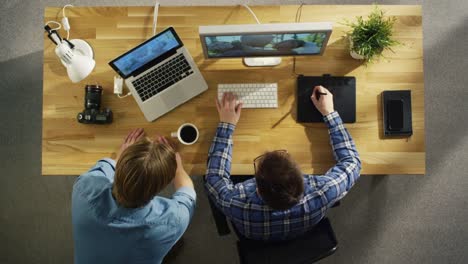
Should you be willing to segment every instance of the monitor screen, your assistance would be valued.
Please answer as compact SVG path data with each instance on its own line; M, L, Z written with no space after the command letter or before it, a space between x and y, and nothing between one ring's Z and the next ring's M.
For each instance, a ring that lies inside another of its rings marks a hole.
M323 44L326 44L327 36L327 32L315 32L303 33L284 33L262 34L249 34L209 36L203 36L206 45L207 57L212 58L239 57L285 56L304 55L317 55L321 53Z
M121 56L110 63L123 77L128 77L132 73L146 64L152 61L163 54L175 48L177 48L181 45L178 39L174 34L172 30L167 30Z

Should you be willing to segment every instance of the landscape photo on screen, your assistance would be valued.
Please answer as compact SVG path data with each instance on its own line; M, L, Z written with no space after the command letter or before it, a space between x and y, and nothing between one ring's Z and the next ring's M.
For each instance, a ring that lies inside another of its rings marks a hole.
M293 34L289 33L273 34L254 34L219 36L206 36L205 39L208 53L208 57L237 57L260 56L289 55L308 55L319 54L327 35L323 32L318 32L314 33L299 33Z
M171 31L167 31L156 38L141 46L114 62L115 65L119 68L122 73L126 75L141 67L152 60L175 47L177 47L179 44L175 37Z

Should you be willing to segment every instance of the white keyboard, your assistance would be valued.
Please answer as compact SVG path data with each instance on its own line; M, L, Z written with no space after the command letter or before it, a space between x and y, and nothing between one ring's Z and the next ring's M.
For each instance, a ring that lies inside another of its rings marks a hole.
M218 84L218 99L222 100L223 93L227 92L231 92L237 96L239 101L243 102L243 108L278 108L277 83L243 83L241 84Z

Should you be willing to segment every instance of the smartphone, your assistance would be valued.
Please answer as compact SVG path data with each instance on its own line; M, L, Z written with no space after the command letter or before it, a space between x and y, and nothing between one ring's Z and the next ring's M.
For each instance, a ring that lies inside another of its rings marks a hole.
M388 118L387 123L388 129L394 131L403 129L404 117L403 105L403 101L404 100L400 99L398 100L389 100L387 103L387 116Z

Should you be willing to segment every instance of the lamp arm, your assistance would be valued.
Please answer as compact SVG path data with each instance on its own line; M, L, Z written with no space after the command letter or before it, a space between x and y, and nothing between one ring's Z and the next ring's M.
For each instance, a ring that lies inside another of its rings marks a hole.
M48 37L51 41L57 45L59 45L62 41L62 39L58 33L55 29L51 29L50 26L46 25L45 24L44 28L47 33L48 33Z

